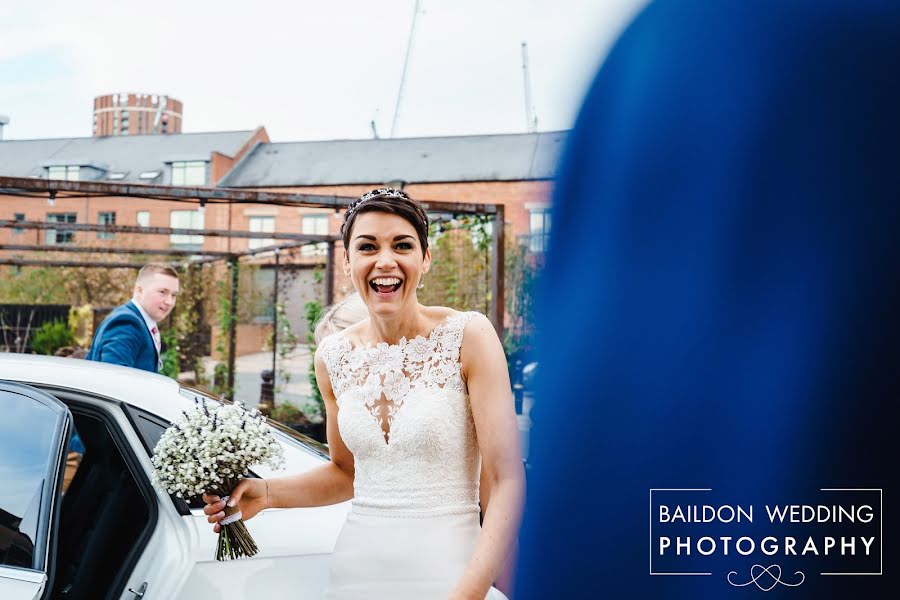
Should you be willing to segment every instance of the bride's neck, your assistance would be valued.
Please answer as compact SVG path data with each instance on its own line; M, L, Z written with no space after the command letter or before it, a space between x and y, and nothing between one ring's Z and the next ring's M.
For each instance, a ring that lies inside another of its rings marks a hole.
M389 318L379 317L371 314L368 334L373 344L384 342L391 344L397 344L401 338L412 339L419 335L428 336L428 321L419 305L414 310Z

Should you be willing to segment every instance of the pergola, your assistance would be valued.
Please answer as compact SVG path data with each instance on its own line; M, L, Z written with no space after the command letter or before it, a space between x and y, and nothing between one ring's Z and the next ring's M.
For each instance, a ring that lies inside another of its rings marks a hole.
M238 303L238 262L240 258L274 254L274 280L273 301L277 306L280 257L282 251L312 244L326 243L325 304L330 305L334 300L335 244L341 236L274 232L254 232L231 229L230 210L228 229L193 229L30 221L0 220L0 229L75 231L137 234L142 235L184 235L226 238L276 240L276 244L245 251L224 251L181 249L152 249L119 247L0 243L0 251L23 253L40 252L105 254L178 257L182 259L180 266L225 261L229 264L232 275L228 358L228 390L234 389L236 327ZM133 197L147 200L184 202L201 208L216 204L247 204L332 209L336 212L343 210L355 198L330 195L243 190L223 188L124 184L90 181L74 181L0 176L0 201L12 197L45 198L52 203L57 199L72 198ZM491 295L489 316L502 340L504 315L504 206L495 204L462 203L422 200L421 204L430 213L448 213L454 215L486 215L493 218L491 265ZM146 263L109 260L98 261L13 258L0 257L0 265L35 267L140 268ZM273 374L276 366L277 330L275 326L273 344Z

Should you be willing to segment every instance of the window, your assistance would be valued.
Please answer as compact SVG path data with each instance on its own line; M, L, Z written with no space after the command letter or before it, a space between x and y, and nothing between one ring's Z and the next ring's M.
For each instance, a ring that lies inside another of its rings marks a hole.
M154 179L158 177L160 173L159 171L144 171L139 174L139 179L146 180L150 180Z
M116 225L116 212L100 212L98 215L98 225ZM98 232L98 239L115 239L115 233L111 232Z
M14 220L17 222L21 222L25 220L25 213L14 213ZM20 234L24 233L24 228L15 228L13 231L14 234Z
M274 232L275 220L275 216L251 216L249 219L249 232L264 232L269 233ZM275 243L275 239L254 239L250 238L248 246L250 250L272 245Z
M272 323L274 320L273 292L274 288L274 269L268 268L261 268L254 271L253 280L252 311L253 321L260 323Z
M56 179L74 181L79 181L80 167L78 166L52 166L48 168L48 179Z
M74 243L74 231L58 231L54 229L45 230L45 243L50 245ZM47 213L47 222L52 223L76 223L76 213Z
M328 215L324 214L319 215L306 215L302 217L302 233L310 235L328 235ZM305 256L320 255L325 254L327 247L327 243L319 243L314 245L306 245L301 248L301 254Z
M136 221L138 226L143 227L150 227L150 211L137 211L136 216Z
M0 565L39 570L43 563L42 555L46 550L46 546L36 546L46 535L50 517L49 506L52 502L53 487L48 482L54 478L58 457L62 424L59 409L53 409L51 404L34 398L29 391L0 389L0 404L3 408L4 417L0 422L0 472L3 476L3 484L0 488ZM7 586L16 580L0 579L4 597L16 595L15 588Z
M549 209L537 209L530 211L530 215L529 226L530 230L529 243L529 249L534 252L544 252L547 248L547 243L551 225L551 217Z
M172 169L172 185L182 185L186 186L195 185L206 185L206 162L202 161L188 161L186 162L173 162L171 167Z
M203 214L197 210L175 210L170 212L170 227L177 229L203 229L204 225L204 221ZM202 246L203 240L203 235L170 234L170 243L173 245L179 245Z

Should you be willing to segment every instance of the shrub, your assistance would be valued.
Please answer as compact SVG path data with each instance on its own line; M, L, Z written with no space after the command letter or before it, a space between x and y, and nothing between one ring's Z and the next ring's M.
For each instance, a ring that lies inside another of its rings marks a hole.
M58 320L45 323L35 331L32 338L31 347L35 353L47 355L52 355L60 348L73 345L74 339L67 323Z

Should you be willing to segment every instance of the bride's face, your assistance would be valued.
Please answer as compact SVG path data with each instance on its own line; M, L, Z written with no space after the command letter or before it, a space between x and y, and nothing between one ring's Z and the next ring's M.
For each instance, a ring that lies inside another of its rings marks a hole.
M415 229L412 224L398 215L374 211L360 214L356 217L350 237L350 244L346 251L344 265L345 274L349 277L373 316L389 317L404 309L417 305L416 287L429 268L431 259L430 251L426 250L424 254Z

